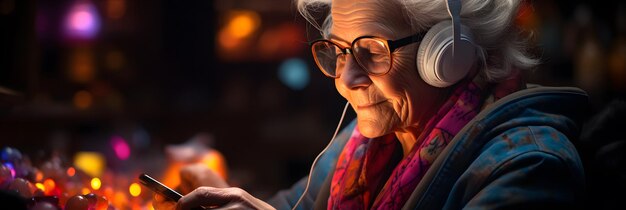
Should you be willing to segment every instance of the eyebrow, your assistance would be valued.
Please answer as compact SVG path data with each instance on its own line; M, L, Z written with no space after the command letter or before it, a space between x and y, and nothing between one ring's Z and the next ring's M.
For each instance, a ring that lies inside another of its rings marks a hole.
M348 41L339 37L334 34L330 33L329 36L329 40L333 40L333 41L337 42L337 41L342 44L348 44L345 46L350 46L352 42L348 42Z

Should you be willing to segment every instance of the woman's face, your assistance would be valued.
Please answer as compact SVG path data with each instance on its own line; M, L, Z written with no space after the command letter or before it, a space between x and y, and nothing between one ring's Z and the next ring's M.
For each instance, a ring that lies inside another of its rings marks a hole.
M392 69L386 74L381 76L369 76L357 63L353 56L348 54L346 64L340 69L336 69L339 77L335 79L335 84L339 93L350 102L356 112L359 130L364 136L372 138L398 131L402 132L421 127L423 123L435 113L446 90L427 85L420 77L415 64L416 53L419 43L415 43L400 48L393 53ZM401 8L383 0L368 0L364 1L342 0L336 0L332 2L331 13L333 22L330 32L330 39L347 47L355 39L362 36L375 36L390 40L396 40L413 34L401 16L403 13Z

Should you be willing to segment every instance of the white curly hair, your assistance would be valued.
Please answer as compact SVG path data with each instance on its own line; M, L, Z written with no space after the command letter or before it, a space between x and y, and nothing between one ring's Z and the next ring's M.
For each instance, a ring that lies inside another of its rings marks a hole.
M475 43L481 50L483 58L486 64L481 73L491 82L497 82L508 77L514 69L530 69L538 64L538 59L530 57L527 52L527 40L513 23L515 19L521 0L462 0L461 22L470 28L474 35ZM387 4L391 5L396 4L402 8L405 21L414 32L425 31L433 25L443 20L450 19L446 6L446 0L380 0L382 5ZM333 0L294 0L301 15L320 32L324 38L328 38L333 21L329 11ZM326 17L313 17L321 13ZM322 22L321 26L318 22Z

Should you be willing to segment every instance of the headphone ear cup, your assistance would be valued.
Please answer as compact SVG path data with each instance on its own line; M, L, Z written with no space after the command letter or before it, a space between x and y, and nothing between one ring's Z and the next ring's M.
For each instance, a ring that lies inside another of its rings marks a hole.
M417 69L421 78L430 85L441 88L451 86L465 77L469 71L476 59L476 47L473 43L473 37L469 29L462 25L461 28L461 39L460 43L456 43L458 52L456 52L457 58L456 63L452 54L453 44L453 26L451 20L445 20L431 27L420 43L416 59Z

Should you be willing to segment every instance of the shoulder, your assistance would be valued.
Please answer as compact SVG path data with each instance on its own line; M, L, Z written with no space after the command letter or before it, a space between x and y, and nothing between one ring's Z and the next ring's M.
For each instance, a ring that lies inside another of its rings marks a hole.
M519 127L511 128L501 133L490 140L482 149L479 156L474 163L483 166L490 165L494 170L505 166L503 164L530 156L539 156L549 158L554 158L556 162L574 170L582 170L582 164L575 148L567 136L553 127L546 125L528 125Z
M529 125L509 129L492 138L481 150L477 158L473 161L454 186L451 196L460 201L462 206L495 209L525 206L532 207L536 205L559 206L576 204L576 198L580 196L584 188L584 176L582 164L574 147L566 136L550 126L540 125L535 126Z

